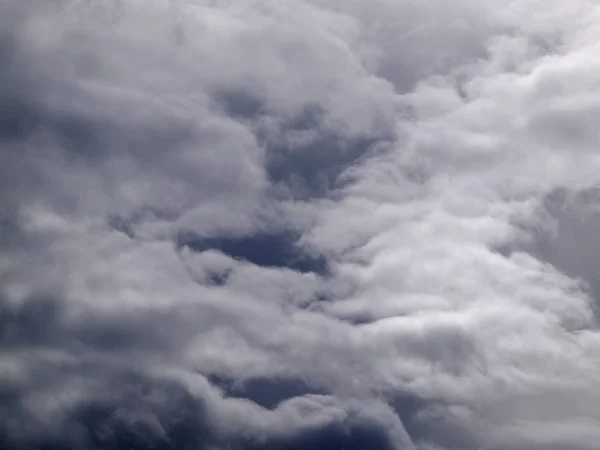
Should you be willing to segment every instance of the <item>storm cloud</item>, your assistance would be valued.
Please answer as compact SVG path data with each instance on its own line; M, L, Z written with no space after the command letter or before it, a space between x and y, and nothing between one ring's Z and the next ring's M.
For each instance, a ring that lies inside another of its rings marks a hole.
M275 449L488 450L596 449L600 438L600 270L599 217L600 10L595 1L387 0L59 0L47 2L0 1L0 447L4 449L141 449L260 450Z

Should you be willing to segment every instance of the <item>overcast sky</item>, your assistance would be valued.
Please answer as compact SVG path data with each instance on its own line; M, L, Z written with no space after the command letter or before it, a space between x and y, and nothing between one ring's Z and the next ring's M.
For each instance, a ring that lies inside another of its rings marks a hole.
M10 450L183 450L598 450L600 435L600 8L595 0L0 0L0 448Z

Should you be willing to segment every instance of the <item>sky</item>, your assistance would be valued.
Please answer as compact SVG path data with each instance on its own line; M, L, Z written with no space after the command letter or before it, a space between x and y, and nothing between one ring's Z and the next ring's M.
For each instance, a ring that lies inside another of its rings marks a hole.
M595 0L75 0L32 1L0 0L0 448L8 450L305 450L594 450L600 439L600 128L600 7Z

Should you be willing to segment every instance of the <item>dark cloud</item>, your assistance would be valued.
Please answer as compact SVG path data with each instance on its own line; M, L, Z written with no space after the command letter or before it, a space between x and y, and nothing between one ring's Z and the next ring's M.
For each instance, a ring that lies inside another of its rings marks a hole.
M71 449L75 448L98 449L120 449L124 448L141 449L209 448L215 437L206 424L206 412L201 403L189 395L186 390L174 383L155 381L135 375L125 375L111 379L114 387L105 386L106 391L96 398L90 398L73 406L63 417L57 428L41 432L37 430L30 434L12 436L5 431L4 438L8 448L55 449ZM28 423L21 426L26 430Z
M101 386L104 390L98 391L64 411L51 428L46 428L44 423L31 423L16 424L14 420L5 421L0 437L5 448L50 449L200 449L225 448L256 449L299 449L308 447L322 449L360 449L364 448L385 449L397 448L392 442L387 425L357 409L337 416L325 417L313 422L309 421L303 426L285 430L273 431L248 428L242 433L227 433L227 424L215 425L216 418L205 400L190 395L186 389L175 382L153 379L134 374L123 374L109 378L110 384ZM4 415L8 406L16 418L22 418L14 397L6 397L7 402L1 410ZM270 413L284 416L292 412L288 406ZM307 402L304 407L313 408L317 406L307 399L298 401ZM319 415L318 408L312 412Z
M237 90L216 92L214 100L217 106L222 109L225 114L238 120L248 121L251 123L255 122L267 113L265 99L261 98L255 93L239 89Z
M27 348L29 346L47 345L52 345L57 333L61 332L58 321L61 305L58 299L38 297L33 297L23 304L11 307L5 300L0 307L0 340L6 348L15 346Z

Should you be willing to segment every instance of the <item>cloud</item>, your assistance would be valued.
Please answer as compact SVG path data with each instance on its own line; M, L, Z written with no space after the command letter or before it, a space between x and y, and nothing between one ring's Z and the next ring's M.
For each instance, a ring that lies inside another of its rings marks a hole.
M593 448L597 441L600 344L597 321L600 263L595 235L599 162L596 152L598 7L590 0L563 2L442 2L301 0L269 1L57 1L46 4L0 1L0 341L0 441L5 448L72 448L323 449L362 448L427 450Z

